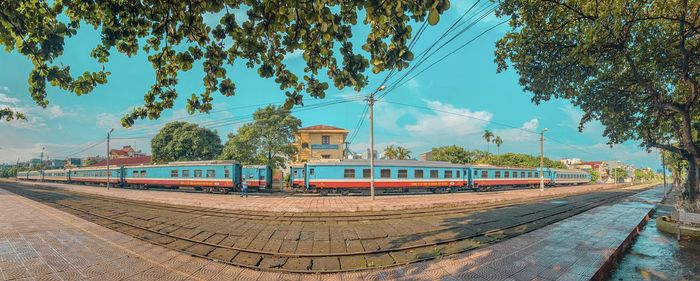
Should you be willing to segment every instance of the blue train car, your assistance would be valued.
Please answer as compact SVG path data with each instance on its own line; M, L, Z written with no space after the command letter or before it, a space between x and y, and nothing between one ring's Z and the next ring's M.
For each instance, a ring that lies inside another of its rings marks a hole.
M17 178L17 180L28 180L29 175L29 171L18 171L16 176Z
M579 185L583 184L590 183L591 179L591 175L587 172L580 170L572 170L556 169L552 169L551 178L553 185L561 186L566 185Z
M56 169L52 170L47 170L43 171L44 173L44 181L64 182L68 182L69 180L69 170L63 169Z
M123 169L123 184L127 186L148 188L150 186L173 187L173 188L188 187L205 190L207 192L226 193L238 187L241 179L241 165L233 161L193 161L189 162L173 162L165 164L154 165L126 166Z
M69 170L69 178L70 182L88 184L86 183L99 184L107 184L107 166L100 166L98 167L90 167L74 169ZM110 166L109 171L110 175L109 180L110 183L115 185L121 183L122 173L122 168L115 166Z
M246 165L242 167L242 177L245 179L249 189L258 190L270 190L272 186L272 169L267 165Z
M435 161L397 160L376 160L374 169L375 179L375 189L381 192L420 190L425 190L434 192L451 191L468 188L470 179L469 166ZM335 193L340 193L345 195L351 192L357 192L368 193L370 188L370 165L369 160L345 160L337 162L310 162L305 165L305 187L310 190L317 190L320 194Z
M484 165L475 165L471 167L471 171L473 180L471 185L475 190L480 189L489 189L495 187L501 187L505 186L512 187L521 187L526 186L533 187L540 184L540 172L539 168L522 168L504 167ZM551 185L551 173L548 169L544 169L544 181L545 185Z
M290 165L289 185L292 189L296 189L305 188L305 164L292 164L294 165Z

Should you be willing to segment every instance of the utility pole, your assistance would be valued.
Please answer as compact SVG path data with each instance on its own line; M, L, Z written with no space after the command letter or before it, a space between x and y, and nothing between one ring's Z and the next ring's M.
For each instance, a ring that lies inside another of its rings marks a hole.
M43 156L45 148L46 147L42 147L42 150L40 158L40 164L38 165L41 165L42 171L40 171L41 177L41 182L43 182Z
M374 142L373 119L373 107L375 100L374 96L376 93L385 89L385 85L381 85L372 93L368 97L369 114L370 142L370 149L369 153L370 163L370 188L371 200L375 200L375 191L374 184L375 180L374 169Z
M540 133L540 191L544 191L544 177L543 152L544 132L548 131L548 128L544 128Z
M106 156L107 172L107 190L109 190L110 186L110 167L109 163L110 155L110 136L111 134L114 130L114 128L110 128L112 129L107 133L107 152Z

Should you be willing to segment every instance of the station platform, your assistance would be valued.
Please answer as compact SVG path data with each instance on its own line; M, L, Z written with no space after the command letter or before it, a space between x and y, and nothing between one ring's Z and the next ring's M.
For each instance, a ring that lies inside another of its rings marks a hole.
M373 201L367 196L320 196L313 194L251 194L247 197L243 198L235 194L224 195L220 194L210 194L198 192L188 192L153 190L141 190L117 188L106 189L105 187L43 182L23 182L19 184L49 186L84 193L151 202L180 205L235 210L242 210L258 212L275 212L288 213L359 212L396 211L414 209L446 208L484 204L495 204L507 202L522 202L540 199L554 198L617 188L632 185L630 184L602 184L548 188L543 193L538 189L514 189L498 191L480 192L464 192L440 194L413 194L376 196Z
M626 244L630 242L664 194L659 187L633 195L618 203L595 208L578 215L496 244L441 259L385 269L329 274L296 274L246 269L194 257L151 244L94 224L69 214L0 189L0 279L5 280L586 280L602 278Z

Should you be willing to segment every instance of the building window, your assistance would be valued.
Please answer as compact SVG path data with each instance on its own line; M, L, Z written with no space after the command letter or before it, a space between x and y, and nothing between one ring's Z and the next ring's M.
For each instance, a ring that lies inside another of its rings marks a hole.
M399 169L397 175L398 178L402 179L406 179L407 177L407 170L403 169Z
M171 177L178 177L178 170L171 170Z
M190 170L182 170L182 177L190 177Z
M504 174L504 178L509 178L510 176L510 175L509 171L505 171Z
M380 177L383 178L390 178L391 176L391 170L389 169L381 169L380 172Z
M438 170L430 170L430 178L438 178Z
M322 157L322 159L330 159L330 155L328 154L323 154Z
M352 179L355 178L355 169L344 169L344 178Z
M414 178L419 179L425 178L424 177L424 171L422 170L414 170Z
M322 136L322 144L326 145L329 144L330 144L330 136Z
M500 178L501 176L501 172L499 171L495 171L495 178Z
M202 170L194 170L194 178L201 178L202 176Z
M227 169L225 169L224 172L224 176L225 178L229 178L230 176L230 171Z
M305 142L301 144L302 149L307 149L309 146L309 144Z
M363 169L363 178L369 178L371 177L371 173L370 169Z
M445 170L444 173L444 178L452 178L453 174L453 171L449 170Z
M208 178L212 178L216 177L215 170L207 170L206 173L206 177Z

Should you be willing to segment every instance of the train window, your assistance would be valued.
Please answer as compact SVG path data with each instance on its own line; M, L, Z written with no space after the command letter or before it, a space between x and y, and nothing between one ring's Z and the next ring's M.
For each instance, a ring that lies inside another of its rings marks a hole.
M171 170L171 177L178 177L178 170Z
M488 172L486 171L481 171L481 178L488 178Z
M523 170L520 174L521 179L522 178L525 178L525 173Z
M194 170L194 178L201 178L202 176L202 170Z
M139 172L137 171L133 171L133 177L139 177Z
M459 169L456 173L456 178L460 178L460 172Z
M397 175L398 178L406 179L407 177L407 170L403 169L399 169Z
M216 177L216 175L215 170L206 170L206 177L208 178L212 178Z
M147 171L145 170L141 170L140 173L140 177L146 177Z
M312 176L314 175L314 170L316 169L312 168L310 169L309 170L309 175Z
M436 178L440 177L438 175L438 170L430 170L430 178Z
M182 170L182 177L190 177L190 170Z
M501 172L499 171L495 171L495 178L500 178L501 176Z
M532 172L528 172L528 176L526 177L531 178L532 178Z
M504 178L509 178L510 176L510 172L509 171L505 171L504 174Z
M535 172L534 175L534 177L539 177L539 172Z
M295 177L298 176L298 172L299 171L295 170L294 169L293 174ZM228 170L225 171L228 172Z
M381 169L380 172L380 177L383 178L390 178L391 176L391 170L389 169Z
M348 178L351 179L355 178L355 169L344 169L344 178Z
M424 170L414 170L414 178L419 179L425 178L424 177Z
M453 171L449 170L445 170L444 173L444 178L452 178L453 174Z
M229 178L230 176L230 171L227 169L225 169L224 172L224 176L225 178ZM296 175L296 170L295 173Z
M363 169L363 178L369 178L371 177L371 173L370 169Z
M474 176L475 176L479 175L477 174L477 170L474 170Z

